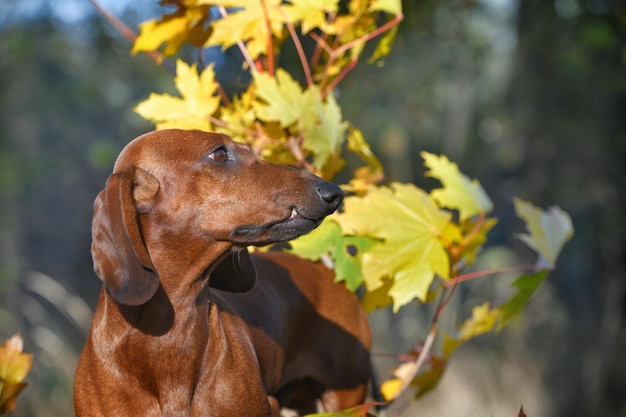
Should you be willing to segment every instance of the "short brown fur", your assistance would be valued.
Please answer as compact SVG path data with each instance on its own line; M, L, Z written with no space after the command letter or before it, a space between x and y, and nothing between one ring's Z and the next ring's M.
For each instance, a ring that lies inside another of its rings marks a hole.
M296 408L301 413L314 411L316 403L327 412L363 403L369 375L370 330L357 298L334 280L332 272L325 267L282 253L248 254L246 247L290 240L313 229L327 215L336 209L343 196L337 187L310 174L258 160L247 148L222 135L193 131L165 130L146 134L132 141L121 153L104 190L98 196L94 205L92 253L95 271L104 283L88 339L78 364L74 388L76 416L121 416L279 416L280 407Z

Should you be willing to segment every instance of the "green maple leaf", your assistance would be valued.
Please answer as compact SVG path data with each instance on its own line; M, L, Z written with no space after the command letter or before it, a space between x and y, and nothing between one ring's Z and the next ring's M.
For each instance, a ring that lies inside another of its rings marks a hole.
M528 234L523 234L518 237L538 253L547 263L548 268L553 267L560 252L563 246L573 235L573 228L571 219L567 213L557 207L551 207L547 211L543 211L529 203L516 198L514 202L517 215L526 222Z
M290 4L284 5L284 11L290 23L295 23L301 20L301 30L304 35L314 28L321 28L324 32L328 33L332 31L332 26L327 23L327 13L336 13L338 6L338 0L289 0Z
M368 249L363 256L362 270L367 288L372 291L383 286L385 277L392 277L394 281L388 293L394 300L394 311L416 297L425 301L430 286L436 274L447 279L449 275L449 261L447 253L440 239L441 232L450 220L450 214L438 208L425 192L410 184L392 183L391 188L381 187L370 187L364 196L354 196L346 198L344 204L345 212L334 217L345 233L384 241Z
M330 157L341 152L341 148L345 140L345 135L348 124L342 120L342 116L341 109L332 94L328 95L325 101L322 98L318 86L311 86L307 91L309 99L313 103L305 110L312 111L312 116L304 117L303 122L304 140L303 147L315 155L314 161L314 166L319 169L322 169Z
M302 119L307 117L312 118L312 113L310 109L311 101L308 95L304 94L302 89L298 83L283 69L277 69L275 78L266 73L253 73L254 82L256 86L256 96L262 100L253 102L253 104L259 118L265 121L275 121L279 122L281 127L287 127Z
M445 155L437 156L423 151L421 154L425 161L425 166L431 169L425 174L437 179L443 184L443 188L434 189L431 193L432 196L441 206L458 210L461 221L482 212L489 212L493 206L491 201L478 181L471 180L460 172L456 164L449 161Z
M498 308L501 315L499 326L501 328L509 323L514 318L520 314L528 303L537 290L545 281L548 275L549 270L543 270L527 275L523 275L517 278L511 285L517 289L517 292L505 303Z
M348 289L353 292L363 283L363 276L361 270L362 254L377 242L366 237L344 236L338 224L330 216L317 228L308 234L302 236L295 240L290 242L290 252L304 258L316 261L326 254L330 254L334 261L335 277L335 282L345 282Z
M177 74L175 80L175 84L182 97L174 97L167 94L158 94L152 93L149 98L136 106L135 111L144 118L155 122L157 129L172 128L211 130L211 125L207 118L217 111L219 107L220 98L216 95L217 85L212 65L206 68L199 76L195 65L189 66L179 59L177 65Z
M207 41L205 46L214 46L221 45L222 49L226 49L240 41L245 42L247 50L252 59L256 59L259 55L268 53L268 26L266 19L269 23L271 33L281 39L284 20L281 10L281 0L252 1L248 0L220 0L220 5L227 8L233 8L237 10L213 22L211 26L213 30ZM198 0L198 4L212 5L216 1L208 0Z
M342 236L341 229L338 224L328 216L317 228L307 234L303 235L296 239L289 242L291 249L288 251L303 258L315 261L319 260L322 255L329 253L336 243Z

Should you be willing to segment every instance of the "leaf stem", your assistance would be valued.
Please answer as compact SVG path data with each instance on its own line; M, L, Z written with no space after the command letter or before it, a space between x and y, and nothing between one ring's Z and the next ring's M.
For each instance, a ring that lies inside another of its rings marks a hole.
M88 0L101 15L125 38L133 44L137 38L137 34L119 19L111 14L100 5L97 0ZM159 65L164 62L164 58L162 54L157 51L145 51L145 53ZM170 72L175 73L174 69L169 65L164 65Z
M400 14L379 27L375 30L369 33L351 41L335 49L335 53L339 55L343 53L357 45L361 43L365 43L374 38L380 35L394 26L400 23L404 18L403 14Z
M237 40L237 45L244 59L248 65L251 71L257 71L257 66L256 66L243 41ZM225 17L229 14L225 7L221 5L217 7L219 12L222 17Z
M274 58L273 45L272 38L271 25L267 8L265 0L261 0L262 7L264 15L264 19L267 32L267 46L268 72L273 78L275 74L274 62Z
M533 264L522 264L524 265L519 265L497 268L487 270L483 270L465 274L460 275L453 279L444 282L443 285L447 288L452 287L460 283L483 277L490 275L507 272L522 271L533 271L537 270L537 265Z
M286 15L285 17L286 24L297 51L300 60L304 71L307 82L308 87L313 86L313 82L311 74L311 70L299 38L292 23L286 19ZM281 13L285 14L283 9L281 7Z
M341 71L330 83L324 90L322 93L322 97L325 98L349 72L356 66L358 62L358 58L356 58L352 60L351 59L350 63L345 66Z

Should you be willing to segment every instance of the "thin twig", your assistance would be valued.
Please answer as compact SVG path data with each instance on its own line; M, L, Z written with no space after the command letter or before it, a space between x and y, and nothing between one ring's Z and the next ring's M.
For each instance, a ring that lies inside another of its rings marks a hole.
M524 264L522 265L518 265L479 271L474 272L460 275L453 279L444 282L443 285L448 288L452 287L460 283L483 277L487 276L506 272L525 271L537 271L537 265L533 264Z
M286 17L283 9L281 8L281 12L285 18L286 24L297 51L300 60L304 71L308 86L310 87L313 83L310 67L303 49L302 45L293 25Z
M137 38L137 34L119 19L107 11L99 4L97 0L88 0L94 7L113 27L119 31L121 35L132 43L134 43ZM162 54L157 51L145 51L146 54L157 63L160 64L164 62L164 58ZM173 70L169 65L165 65L168 70Z
M361 43L365 43L374 38L380 35L394 26L398 24L403 20L404 16L401 14L379 27L375 30L359 38L353 40L335 49L336 54L339 55L348 50Z
M266 27L267 33L267 46L268 72L273 78L275 74L274 61L274 57L272 37L271 24L266 6L265 0L261 0L262 7L264 14L264 19Z
M332 80L328 86L323 89L322 97L326 97L337 85L350 71L354 69L358 62L358 58L354 58L356 59L351 60L349 64L346 65L336 77Z

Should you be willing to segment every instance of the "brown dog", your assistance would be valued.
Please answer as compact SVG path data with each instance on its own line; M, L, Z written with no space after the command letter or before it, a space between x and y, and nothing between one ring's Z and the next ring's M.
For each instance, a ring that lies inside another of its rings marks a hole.
M312 230L342 202L341 189L308 173L258 160L247 147L231 141L227 136L196 131L163 130L144 135L131 142L119 155L106 187L95 200L92 252L95 272L105 282L86 345L78 364L74 388L76 416L131 416L278 416L281 406L305 412L315 411L316 400L327 411L346 408L363 402L369 375L370 329L357 298L341 285L333 283L333 273L324 267L280 252L250 256L244 247L289 240Z

